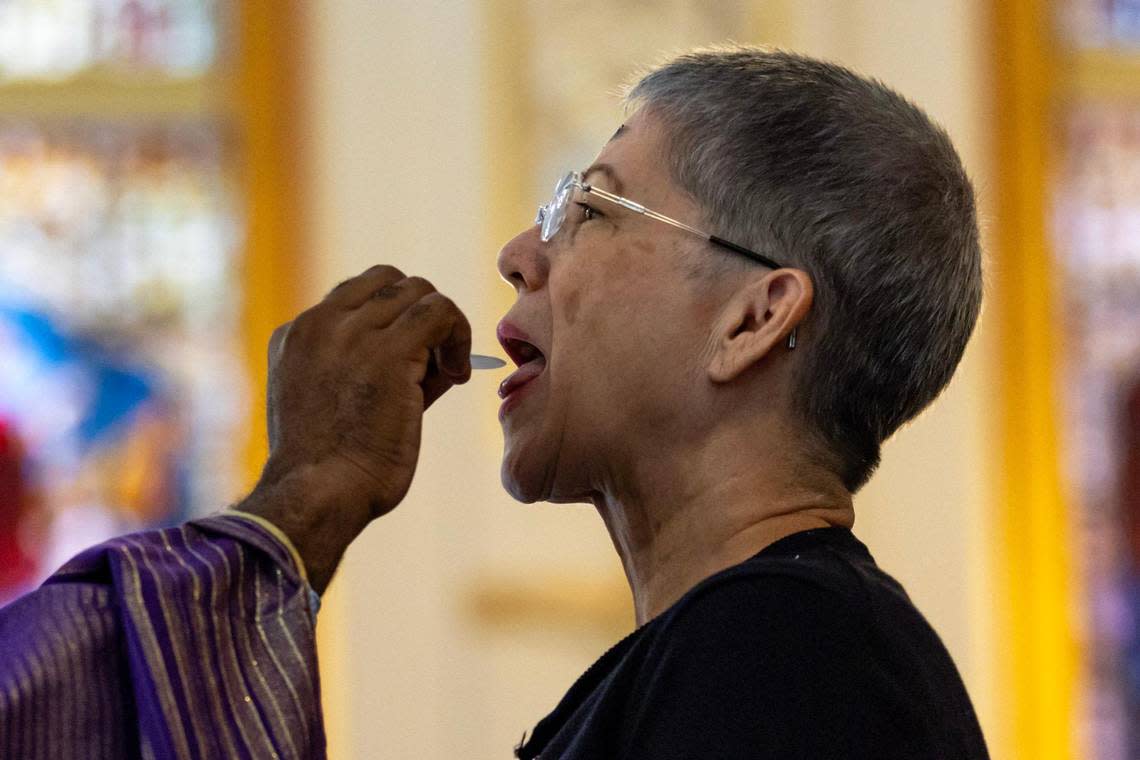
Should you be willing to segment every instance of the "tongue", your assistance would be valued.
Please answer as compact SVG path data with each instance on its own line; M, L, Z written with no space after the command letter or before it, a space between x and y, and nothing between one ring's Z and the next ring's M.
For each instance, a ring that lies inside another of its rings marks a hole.
M524 384L535 378L542 373L545 367L545 361L540 358L531 361L521 366L501 383L498 393L501 398L505 398L515 390Z

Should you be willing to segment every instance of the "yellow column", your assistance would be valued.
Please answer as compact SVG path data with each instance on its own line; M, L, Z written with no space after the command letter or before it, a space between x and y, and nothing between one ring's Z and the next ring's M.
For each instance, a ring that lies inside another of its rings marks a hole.
M252 398L245 453L249 488L255 483L267 455L265 407L266 351L271 332L305 307L300 298L311 260L307 220L306 111L303 68L306 56L306 8L297 0L237 0L233 13L236 43L231 111L236 117L246 228L242 265L244 341ZM330 758L346 745L342 643L339 637L342 605L334 592L325 596L317 629L323 703Z
M1000 469L998 568L1004 571L998 601L1005 651L999 657L1010 697L1002 723L1008 727L1005 746L993 748L996 757L1060 760L1074 757L1074 691L1079 657L1070 617L1075 587L1070 551L1072 539L1060 473L1056 357L1060 334L1053 310L1054 272L1047 234L1047 189L1056 67L1050 29L1052 10L1047 0L992 0L995 65L994 105L998 173L992 301L999 327L1002 433L996 462Z
M254 391L246 454L251 486L266 458L265 409L266 346L274 327L294 317L300 306L298 295L304 271L305 253L301 102L299 68L303 49L299 11L292 0L241 0L235 3L236 70L233 111L237 114L241 179L245 209L246 233L243 261L244 323L247 364Z

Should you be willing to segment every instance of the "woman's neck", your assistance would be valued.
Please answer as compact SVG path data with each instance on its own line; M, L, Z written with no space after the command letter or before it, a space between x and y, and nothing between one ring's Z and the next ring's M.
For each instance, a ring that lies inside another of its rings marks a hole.
M621 478L610 478L609 487L594 494L594 502L619 553L633 596L638 626L656 617L701 580L744 561L783 536L813 528L854 525L852 497L833 474L790 462L788 454L756 459L730 441L704 442L698 451L678 452L673 456L654 455Z

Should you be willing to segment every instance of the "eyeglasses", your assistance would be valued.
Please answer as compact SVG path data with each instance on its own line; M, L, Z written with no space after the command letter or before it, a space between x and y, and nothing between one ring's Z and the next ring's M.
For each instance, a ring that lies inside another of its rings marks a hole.
M563 225L575 190L601 198L633 212L670 225L698 236L715 245L744 256L771 269L780 269L784 266L764 255L714 235L704 232L685 223L649 209L638 203L583 182L581 172L570 171L556 183L553 196L549 202L539 207L535 221L541 228L540 235L542 242L549 242ZM794 327L787 341L788 349L796 346L796 331Z

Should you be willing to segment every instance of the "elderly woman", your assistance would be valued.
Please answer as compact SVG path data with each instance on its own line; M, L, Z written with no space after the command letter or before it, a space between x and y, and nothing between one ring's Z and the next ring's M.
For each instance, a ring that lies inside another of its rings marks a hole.
M518 299L499 327L500 342L519 367L500 386L504 485L519 501L592 502L624 563L639 627L589 669L516 752L520 758L984 758L988 754L969 699L946 649L901 589L852 534L852 496L873 473L883 440L933 400L953 375L978 315L981 291L980 255L972 189L949 139L920 110L883 86L836 66L789 54L741 48L689 53L648 74L629 94L630 115L587 170L564 177L532 226L504 246L497 265ZM0 618L4 757L269 755L320 756L323 752L311 628L317 601L347 546L369 522L398 506L412 480L425 407L469 375L470 330L464 316L426 281L377 266L338 287L273 338L270 385L270 457L257 489L231 512L174 529L122 538L82 555ZM96 710L113 718L42 735L55 751L31 738L39 726Z

